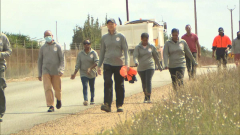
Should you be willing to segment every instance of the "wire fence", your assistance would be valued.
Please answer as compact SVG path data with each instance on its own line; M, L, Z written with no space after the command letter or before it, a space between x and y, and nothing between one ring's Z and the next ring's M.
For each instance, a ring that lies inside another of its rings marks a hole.
M7 68L6 73L5 75L6 79L20 79L30 77L38 77L38 61L39 49L33 49L33 47L30 49L26 48L20 47L18 46L20 45L16 45L15 48L12 49L12 53L10 57L6 59L7 63ZM69 76L72 74L75 69L75 65L77 56L79 52L83 49L83 45L81 44L77 44L76 42L75 47L78 49L72 50L66 50L66 46L65 44L63 50L64 48L65 64L65 69L64 76ZM99 45L96 45L91 47L99 53Z

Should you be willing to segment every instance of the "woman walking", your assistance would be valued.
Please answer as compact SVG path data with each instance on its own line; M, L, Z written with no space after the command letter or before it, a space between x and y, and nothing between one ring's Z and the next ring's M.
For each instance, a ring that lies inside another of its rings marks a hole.
M88 83L90 87L91 97L90 105L93 105L94 103L94 96L95 86L94 88L95 83L95 79L97 74L95 66L96 67L97 65L99 60L97 52L91 48L91 44L89 40L85 40L83 44L84 44L84 50L83 50L78 54L76 62L75 71L71 76L71 79L75 79L75 77L79 69L80 69L80 75L83 87L83 91L84 101L83 103L86 107L88 104L88 93L87 88L88 90Z
M197 64L185 40L181 39L179 39L179 30L175 28L171 30L172 37L170 40L166 41L163 52L164 61L165 69L169 69L170 75L171 73L172 82L174 90L177 90L177 87L183 85L183 80L186 64L185 54L196 66Z
M139 75L141 79L143 91L145 95L144 102L145 103L149 103L151 102L150 99L152 87L151 83L152 77L154 73L155 69L155 62L157 65L159 70L162 71L162 68L160 64L159 59L158 53L154 45L152 45L148 42L149 38L149 37L148 33L142 33L141 36L141 42L135 48L133 53L133 57L136 67L137 65L137 70Z

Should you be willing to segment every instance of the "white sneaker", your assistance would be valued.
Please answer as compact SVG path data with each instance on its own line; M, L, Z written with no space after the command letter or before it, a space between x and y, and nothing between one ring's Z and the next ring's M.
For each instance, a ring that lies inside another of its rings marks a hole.
M84 106L88 106L88 101L84 101L83 104Z

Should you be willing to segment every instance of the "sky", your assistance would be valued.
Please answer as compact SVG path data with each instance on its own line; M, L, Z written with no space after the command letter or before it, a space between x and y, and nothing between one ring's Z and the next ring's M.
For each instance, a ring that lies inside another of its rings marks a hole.
M95 18L98 18L100 23L105 22L106 13L109 18L114 18L117 22L119 16L123 22L127 21L126 12L126 0L1 0L1 28L2 32L19 33L30 36L32 38L43 38L43 34L45 30L52 30L55 39L56 37L56 20L58 24L58 28L57 33L58 41L62 46L65 42L69 50L69 46L72 41L73 31L76 25L83 26L88 14ZM141 19L156 19L156 21L163 21L167 22L168 30L169 35L172 28L179 28L181 37L185 32L185 25L189 23L192 27L192 32L195 33L194 10L194 0L129 0L129 21ZM231 38L231 19L230 12L227 7L232 8L236 5L236 7L233 11L233 37L236 38L236 34L239 29L239 0L197 0L197 13L198 35L200 44L206 48L211 49L213 38L218 35L218 28L223 26L226 35L227 35Z

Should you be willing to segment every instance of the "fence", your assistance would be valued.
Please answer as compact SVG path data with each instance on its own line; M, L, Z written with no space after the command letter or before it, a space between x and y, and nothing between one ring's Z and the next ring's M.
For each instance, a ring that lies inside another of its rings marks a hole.
M6 79L19 79L29 77L38 77L38 63L37 65L38 59L39 49L33 49L19 48L17 45L13 50L11 56L5 60L7 60L7 68L5 76L6 76ZM64 47L65 62L65 71L64 76L70 76L73 72L75 69L76 58L78 53L83 49L83 46L81 44L77 50L66 50L65 48L67 47ZM96 47L92 46L92 48L94 48L99 54L99 48L95 46Z

